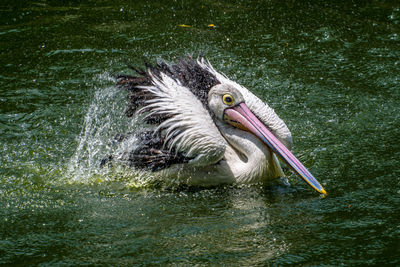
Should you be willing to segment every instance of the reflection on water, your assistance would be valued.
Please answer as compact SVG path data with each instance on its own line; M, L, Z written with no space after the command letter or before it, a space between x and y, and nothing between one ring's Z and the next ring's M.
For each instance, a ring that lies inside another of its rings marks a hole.
M400 173L399 169L400 147L396 137L400 134L399 53L400 13L397 1L342 2L288 1L239 1L232 3L218 1L155 3L145 1L125 2L72 1L64 2L33 1L28 3L4 1L0 4L0 68L0 260L1 265L89 265L98 266L167 265L245 265L291 264L318 265L399 265L399 241ZM125 150L134 144L134 138L121 144L112 141L117 133L134 131L139 125L124 116L126 93L114 87L112 75L127 72L126 63L142 66L145 60L153 61L160 57L170 60L187 53L194 54L203 53L216 68L247 87L270 104L289 126L294 137L294 152L326 188L330 195L322 200L293 176L289 177L290 184L241 186L213 188L165 188L149 183L150 177L123 167L99 167L99 161L111 153ZM187 29L179 24L192 25Z

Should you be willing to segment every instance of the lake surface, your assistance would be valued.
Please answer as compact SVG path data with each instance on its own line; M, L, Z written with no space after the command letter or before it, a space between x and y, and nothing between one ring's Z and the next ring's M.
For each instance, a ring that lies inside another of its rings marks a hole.
M174 1L155 3L151 1L3 1L0 7L0 265L27 266L125 266L170 265L226 266L301 265L400 265L400 4L396 1L202 1ZM124 116L127 93L114 87L113 74L128 72L126 65L143 66L145 61L153 62L161 58L172 61L185 54L204 55L220 71L248 88L271 106L287 124L293 134L295 154L324 186L329 195L322 198L287 170L289 185L283 181L272 185L230 186L211 188L174 188L151 184L150 176L135 174L125 167L99 168L100 160L117 149L111 140L118 133L137 129L138 124Z

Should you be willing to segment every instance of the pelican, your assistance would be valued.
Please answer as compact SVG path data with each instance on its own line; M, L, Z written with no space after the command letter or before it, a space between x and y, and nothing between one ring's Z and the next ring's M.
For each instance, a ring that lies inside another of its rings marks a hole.
M163 177L178 177L188 184L205 186L236 183L258 183L284 176L278 157L295 173L318 192L326 195L324 188L290 151L292 143L292 136L287 126L277 115L274 110L247 89L215 70L209 62L202 57L195 59L189 56L174 63L160 62L154 65L147 65L145 70L130 67L137 73L133 75L121 75L117 77L117 85L129 90L126 116L140 116L146 126L144 130L138 134L136 148L127 154L126 159L133 168L148 170Z

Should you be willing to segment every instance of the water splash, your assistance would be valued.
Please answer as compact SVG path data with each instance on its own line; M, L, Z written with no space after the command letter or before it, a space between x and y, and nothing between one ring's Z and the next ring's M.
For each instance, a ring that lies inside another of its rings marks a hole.
M114 160L120 160L124 153L131 151L135 148L136 138L134 134L140 127L137 118L127 118L124 112L126 107L125 103L126 95L124 91L114 86L103 86L95 89L95 93L92 102L89 106L84 119L82 131L78 137L78 145L74 154L70 160L67 167L67 177L70 182L86 183L114 181L124 179L132 186L142 186L151 178L147 175L136 172L125 166L117 164L114 166L101 166L101 162L113 155ZM133 133L121 142L117 142L115 137L122 133ZM109 75L103 74L98 77L109 82L112 78Z

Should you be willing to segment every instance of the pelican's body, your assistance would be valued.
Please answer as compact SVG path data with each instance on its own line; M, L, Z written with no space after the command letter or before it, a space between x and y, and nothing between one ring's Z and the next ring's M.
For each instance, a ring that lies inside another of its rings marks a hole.
M199 185L212 185L224 183L254 183L268 180L284 176L277 158L259 138L249 132L212 118L199 102L193 105L193 98L186 98L191 104L186 114L191 114L186 118L181 119L188 124L194 123L191 134L186 137L194 142L188 148L197 149L196 157L186 164L180 164L173 167L161 171L162 176L173 176L179 173L180 178L185 179L185 183ZM291 144L291 135L285 124L276 115L270 108L263 103L258 103L263 105L264 108L259 111L258 117L265 118L269 116L275 119L274 123L275 129L283 137L282 140L289 145ZM232 92L232 90L236 90L238 94L246 89L237 85L233 87L224 84L220 85L216 85L216 89L222 89L222 92ZM259 99L248 91L247 96L251 98ZM211 89L208 98L211 99L215 89ZM215 111L215 107L209 104L210 109ZM248 103L252 103L250 100L244 101ZM181 97L178 101L183 101Z
M214 70L212 66L201 57L196 61L189 58L172 65L161 63L144 71L137 71L140 76L119 76L118 84L127 88L130 92L129 98L130 102L126 115L145 114L144 121L149 126L149 130L139 135L138 145L134 151L130 152L127 159L131 165L137 168L150 170L164 177L177 177L192 185L213 185L231 183L254 183L284 176L276 154L313 187L320 192L325 192L318 182L308 181L308 172L289 151L292 141L291 134L286 125L271 108L248 90Z
M182 164L176 165L158 172L163 177L176 177L184 180L184 182L190 185L198 185L202 186L239 183L239 184L263 182L284 176L284 175L277 159L267 148L255 146L252 142L255 136L252 136L248 139L243 139L244 144L248 144L248 148L242 151L243 155L241 157L234 148L228 144L220 161L214 162L208 165L202 166L193 166L190 164ZM238 138L238 141L242 139Z

